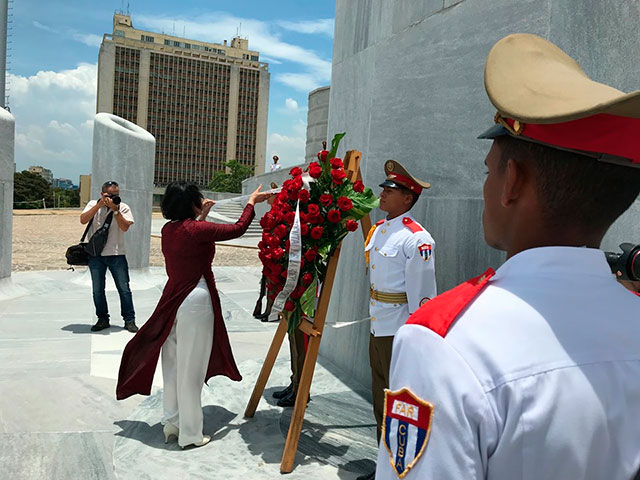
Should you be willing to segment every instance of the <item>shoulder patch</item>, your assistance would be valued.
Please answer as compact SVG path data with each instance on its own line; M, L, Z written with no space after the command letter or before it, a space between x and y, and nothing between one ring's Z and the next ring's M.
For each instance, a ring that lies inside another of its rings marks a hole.
M491 277L495 276L495 271L489 268L485 273L477 277L470 279L454 288L437 296L418 308L409 318L406 324L411 324L420 325L430 329L439 335L445 337L451 326L465 307L470 304L485 287Z
M397 391L385 390L385 399L384 404L381 440L384 444L389 455L389 460L396 475L401 479L405 477L421 457L424 452L429 439L433 417L434 405L416 396L412 391L405 387Z
M405 227L409 228L412 232L412 233L416 233L420 232L424 230L421 225L416 222L409 217L403 217L402 222Z
M429 261L432 255L432 245L428 243L424 243L420 245L419 244L418 249L419 253L425 262Z

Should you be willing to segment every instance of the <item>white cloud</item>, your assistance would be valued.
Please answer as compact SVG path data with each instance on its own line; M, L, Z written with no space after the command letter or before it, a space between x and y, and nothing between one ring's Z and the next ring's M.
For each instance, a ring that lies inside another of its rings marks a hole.
M328 82L320 82L315 74L305 73L284 73L275 76L276 80L296 90L303 92L310 92L315 89L328 84Z
M286 98L285 103L286 110L287 109L294 112L298 110L298 104L295 100L290 98Z
M30 165L41 165L51 169L55 177L70 178L76 182L79 174L88 173L91 169L91 149L93 121L96 105L96 91L97 65L82 64L73 69L58 72L50 71L41 71L31 77L25 77L9 74L8 78L11 90L10 103L12 112L16 119L15 158L18 170L26 169Z
M277 24L284 29L298 33L309 34L323 34L333 38L334 28L334 19L317 19L319 20L307 21L300 21L296 22L288 21L281 21Z
M280 65L283 63L282 62L271 57L265 56L266 55L261 55L260 58L261 61L274 65Z
M37 28L44 31L51 33L57 34L58 32L57 30L47 25L45 25L37 21L32 21L32 25Z
M286 73L276 76L275 80L302 91L312 84L312 89L329 83L331 75L331 60L322 58L314 51L282 40L276 30L278 23L271 24L263 21L236 17L223 12L212 14L204 15L195 20L190 19L148 15L136 17L137 26L156 31L170 32L174 30L178 32L184 32L187 37L200 39L204 41L219 43L224 39L230 39L235 36L237 27L241 22L243 36L249 38L249 48L260 52L261 56L273 58L280 62L293 62L304 69L305 73Z
M99 47L102 42L102 36L94 34L84 34L74 33L72 36L74 40L89 46L94 47Z
M68 29L63 32L64 36L72 39L76 41L92 47L99 47L102 41L102 36L94 34L87 34L79 33L72 29ZM32 21L32 25L38 29L57 35L60 35L60 32L56 29L50 26L41 23L37 21Z

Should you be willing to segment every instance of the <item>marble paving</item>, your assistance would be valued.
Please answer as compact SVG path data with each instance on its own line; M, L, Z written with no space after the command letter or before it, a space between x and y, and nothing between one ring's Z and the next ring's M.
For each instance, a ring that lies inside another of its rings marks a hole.
M243 419L244 409L277 325L256 321L251 315L258 291L259 269L252 267L214 267L225 319L236 359L244 378L242 382L232 382L225 378L213 378L203 391L205 430L215 440L204 448L181 450L174 441L165 446L159 422L162 414L162 376L158 368L151 397L138 396L119 402L115 400L115 386L121 353L131 334L122 328L117 291L109 278L106 287L112 319L112 328L97 333L89 332L94 320L90 277L87 270L14 273L10 285L0 284L0 478L20 479L122 479L277 478L291 410L277 407L270 394L289 383L288 345L284 345L254 419ZM374 421L366 390L349 388L341 379L341 372L323 359L317 367L294 472L286 478L352 479L371 468L376 455ZM131 282L139 326L155 308L166 278L162 267L133 272Z

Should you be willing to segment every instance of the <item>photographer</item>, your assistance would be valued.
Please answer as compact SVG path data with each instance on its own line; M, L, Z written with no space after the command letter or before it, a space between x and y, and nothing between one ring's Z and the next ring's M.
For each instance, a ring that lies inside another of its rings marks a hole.
M109 269L116 285L120 297L121 313L124 320L124 327L130 332L134 333L139 329L135 324L135 314L129 282L128 264L126 258L124 234L135 221L128 205L120 201L118 183L114 181L107 181L102 186L100 199L91 201L87 204L80 217L80 222L84 224L93 221L88 233L90 242L92 237L105 223L110 221L106 242L99 255L89 255L89 268L91 273L93 290L93 298L98 320L96 324L91 327L91 331L99 331L110 327L108 308L105 292L105 286L106 270Z

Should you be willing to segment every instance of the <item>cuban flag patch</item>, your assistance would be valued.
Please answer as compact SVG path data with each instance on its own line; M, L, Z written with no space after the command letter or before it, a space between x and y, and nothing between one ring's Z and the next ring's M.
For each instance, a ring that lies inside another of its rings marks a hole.
M424 452L429 438L434 408L432 404L421 399L414 394L407 388L396 391L385 390L384 420L382 426L382 440L390 456L390 462L399 479L402 479L418 461Z
M418 249L420 254L424 261L429 261L432 255L432 245L427 243L424 243L420 245L419 244Z

